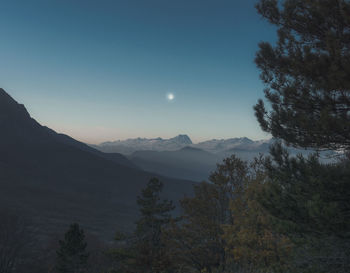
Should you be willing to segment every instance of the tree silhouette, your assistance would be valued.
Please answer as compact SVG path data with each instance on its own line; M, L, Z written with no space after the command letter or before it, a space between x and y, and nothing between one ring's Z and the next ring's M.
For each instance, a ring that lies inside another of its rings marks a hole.
M137 226L135 234L137 239L137 254L136 256L143 271L141 272L150 272L155 273L160 272L169 266L170 261L168 260L164 244L162 238L162 228L172 220L171 211L175 208L172 202L168 200L162 200L160 194L163 188L163 184L156 178L152 178L148 183L146 188L142 190L141 196L138 196L137 202L139 206L141 214L141 218L136 222Z
M260 49L257 53L255 61L261 72L261 78L266 85L265 96L271 107L266 108L262 99L255 106L255 113L262 129L276 137L296 146L309 147L320 149L350 149L350 1L338 0L286 0L282 1L272 0L261 0L257 5L258 12L267 20L278 28L278 40L275 46L265 41L259 44Z
M64 240L60 240L59 243L60 247L57 252L57 259L56 268L58 272L63 273L81 273L86 271L87 260L89 255L86 251L87 244L85 240L84 232L79 226L79 224L75 223L70 226L70 227L66 233L65 232Z

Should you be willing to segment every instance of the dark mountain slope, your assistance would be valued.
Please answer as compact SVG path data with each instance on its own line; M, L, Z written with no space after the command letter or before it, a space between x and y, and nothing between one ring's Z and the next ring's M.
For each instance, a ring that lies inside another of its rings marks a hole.
M141 151L133 153L130 157L131 161L145 170L155 172L163 175L185 179L189 179L197 181L207 180L210 172L215 170L217 164L221 159L219 156L193 147L186 147L177 151L164 151L160 152L154 151Z
M118 153L104 153L100 151L95 149L84 143L78 141L74 139L69 136L63 134L59 134L52 130L52 129L45 127L45 128L51 132L53 137L58 141L65 144L78 148L81 150L89 152L104 158L107 159L111 160L121 165L128 166L126 167L139 168L135 165L130 161L123 155Z
M113 233L117 228L126 230L130 228L137 214L136 197L149 179L155 175L138 169L123 156L115 155L105 155L67 136L57 134L52 130L42 126L30 117L24 106L17 103L2 89L0 89L0 206L15 208L23 211L27 214L41 227L41 231L49 233L64 229L71 221L80 221L88 230L97 232L108 238L113 238ZM166 197L176 200L191 192L191 182L162 178Z

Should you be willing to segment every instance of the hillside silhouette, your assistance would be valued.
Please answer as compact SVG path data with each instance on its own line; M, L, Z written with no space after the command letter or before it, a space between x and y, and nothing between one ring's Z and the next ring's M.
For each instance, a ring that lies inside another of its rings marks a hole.
M127 230L132 226L137 215L136 198L149 179L156 174L143 171L136 166L122 155L118 154L105 154L67 136L58 133L41 125L32 118L24 106L18 103L2 89L0 90L0 205L10 207L29 215L43 235L61 230L66 227L68 223L78 221L91 232L100 233L106 238L111 238L116 229ZM167 198L176 200L191 192L192 182L159 177L165 183L164 194Z

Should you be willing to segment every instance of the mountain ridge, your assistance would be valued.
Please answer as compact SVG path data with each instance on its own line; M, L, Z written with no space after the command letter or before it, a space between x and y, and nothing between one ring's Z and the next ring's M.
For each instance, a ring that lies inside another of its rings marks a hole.
M254 149L260 145L267 143L270 144L273 139L259 140L255 141L245 137L222 139L211 139L197 143L193 143L189 136L182 134L169 139L157 138L129 138L131 139L104 142L100 144L91 146L99 150L107 153L112 152L118 152L126 155L130 155L138 151L173 151L180 150L186 147L190 147L199 149L213 153L221 153L227 150L238 148L243 149L245 148L250 149Z
M0 96L0 206L15 209L30 217L39 230L40 236L44 236L65 230L71 222L79 222L85 227L87 231L100 234L105 240L112 240L115 230L127 231L132 228L138 214L136 199L151 177L158 176L164 183L164 196L175 201L192 192L192 181L186 180L173 179L142 170L131 162L125 156L114 154L105 154L90 147L66 135L57 133L53 130L40 124L31 117L24 105L19 104L1 88Z

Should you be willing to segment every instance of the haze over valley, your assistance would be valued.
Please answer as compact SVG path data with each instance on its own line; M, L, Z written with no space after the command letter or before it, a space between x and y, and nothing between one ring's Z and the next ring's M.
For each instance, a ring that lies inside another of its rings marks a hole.
M272 139L254 141L246 137L225 139L213 139L197 143L193 143L191 139L188 135L179 135L170 139L156 138L151 139L143 138L139 138L106 142L96 145L89 146L106 153L118 153L122 154L126 157L134 164L142 169L160 174L166 176L197 181L203 181L208 180L209 175L216 169L217 164L222 163L223 159L235 155L244 160L251 161L260 155L268 155L270 145L276 142ZM299 149L287 147L290 154L294 156L298 154L302 154L306 156L314 151L312 150ZM326 158L328 153L321 153Z

